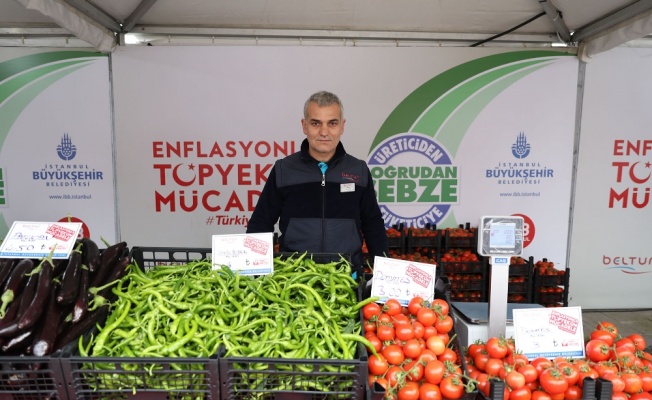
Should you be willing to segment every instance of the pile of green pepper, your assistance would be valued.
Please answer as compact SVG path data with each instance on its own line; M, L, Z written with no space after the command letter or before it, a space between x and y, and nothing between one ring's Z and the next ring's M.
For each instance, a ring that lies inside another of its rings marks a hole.
M116 299L111 306L112 310L103 326L86 341L81 337L79 344L80 355L87 357L209 357L216 354L220 348L223 357L260 357L278 359L351 359L355 357L358 343L368 344L360 334L359 309L374 298L358 301L357 283L351 276L351 265L344 259L328 263L316 263L307 253L274 258L274 273L261 276L242 276L226 267L215 268L209 260L199 260L180 265L157 266L144 271L135 264L129 265L127 274L113 289ZM253 368L264 370L268 365L261 362ZM121 364L119 368L128 370L130 366ZM149 368L155 370L161 366L152 364ZM108 370L117 366L104 365ZM121 382L126 386L134 382Z

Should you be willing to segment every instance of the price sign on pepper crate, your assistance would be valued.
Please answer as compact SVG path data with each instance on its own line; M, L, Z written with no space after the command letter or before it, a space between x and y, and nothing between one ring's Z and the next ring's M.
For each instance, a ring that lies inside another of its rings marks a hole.
M412 298L419 296L428 301L433 300L434 296L435 270L436 265L381 257L375 257L374 264L374 271L372 281L371 297L380 297L378 302L383 303L392 298L396 299L403 305L407 305Z

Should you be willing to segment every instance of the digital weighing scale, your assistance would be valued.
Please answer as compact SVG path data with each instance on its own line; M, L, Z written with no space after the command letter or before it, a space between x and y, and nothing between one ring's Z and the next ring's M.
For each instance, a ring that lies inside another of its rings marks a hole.
M491 269L490 274L490 303L472 303L456 302L452 303L455 313L455 331L462 346L467 346L479 339L485 341L490 337L508 337L513 336L512 314L513 308L535 308L543 306L536 304L515 304L507 302L509 270L511 256L521 256L523 248L523 235L524 221L522 217L514 216L482 216L478 232L478 254L490 258Z

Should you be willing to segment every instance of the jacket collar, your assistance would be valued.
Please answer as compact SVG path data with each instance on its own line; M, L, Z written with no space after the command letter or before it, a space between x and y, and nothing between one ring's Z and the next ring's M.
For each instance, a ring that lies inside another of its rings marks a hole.
M318 161L312 157L309 153L309 147L308 140L305 138L301 144L300 150L302 159L309 160L316 162ZM331 159L327 161L328 164L343 157L346 153L346 152L341 141L337 145L335 153Z

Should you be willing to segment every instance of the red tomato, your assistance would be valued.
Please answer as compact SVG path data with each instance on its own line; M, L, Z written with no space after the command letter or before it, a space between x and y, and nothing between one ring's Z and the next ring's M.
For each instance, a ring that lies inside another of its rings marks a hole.
M509 393L509 400L531 400L531 395L532 397L531 391L530 389L524 386L517 389L512 389Z
M456 352L450 348L447 347L442 354L438 355L437 359L443 362L448 361L453 362L451 363L456 363L458 362L458 358Z
M425 327L433 326L436 321L437 317L436 313L432 310L428 308L424 307L422 309L418 311L417 316L417 320Z
M447 316L449 313L449 309L450 309L449 305L446 300L440 299L434 299L431 303L431 307L438 315L443 316Z
M375 303L369 303L365 305L364 305L362 309L363 318L366 320L370 320L373 316L378 317L381 313L381 307L379 304Z
M504 365L502 359L494 358L490 358L486 363L485 368L485 372L491 376L498 377L500 376L501 372L505 370Z
M415 338L416 338L420 339L424 337L425 331L424 325L415 320L412 323Z
M374 332L373 334L365 335L367 339L372 345L376 352L380 352L382 348L382 342L377 336Z
M402 325L395 326L395 338L401 341L407 341L414 338L414 329L412 325L410 324L400 324Z
M403 367L407 375L408 380L416 382L421 380L424 376L424 372L425 366L417 359L403 365Z
M379 324L377 327L376 336L383 342L390 341L394 340L395 336L395 331L393 326L391 325L383 324Z
M492 337L487 340L485 346L486 350L490 357L500 359L504 358L507 354L508 348L506 341L502 339L496 337Z
M478 353L483 351L484 349L485 351L485 344L479 341L476 341L468 346L467 353L468 356L472 358Z
M418 297L413 297L409 302L407 307L410 313L411 314L415 316L417 315L419 310L422 308L425 301L422 297L416 296Z
M624 392L628 394L634 394L639 392L642 388L642 379L638 374L634 373L627 372L625 373L621 373L621 377L624 381L625 385Z
M542 388L548 393L552 396L559 394L563 394L569 386L562 372L557 368L553 366L544 370L539 376L539 381Z
M538 378L538 373L536 369L533 365L529 364L520 367L516 370L519 372L524 376L525 380L526 383L535 382Z
M390 388L395 387L396 387L398 379L404 373L403 369L399 366L391 365L385 374L385 378Z
M541 374L544 370L553 366L553 364L549 359L542 357L538 357L536 358L529 363L534 366L537 371L539 377Z
M579 368L571 363L567 363L567 364L560 368L565 378L569 385L569 386L573 386L577 384L579 379Z
M405 360L405 356L403 352L401 347L397 344L391 344L386 346L382 349L382 353L391 365L399 365Z
M519 372L515 370L510 370L505 376L505 381L509 387L513 391L514 389L518 389L524 387L526 382L524 375Z
M615 392L612 392L612 396L611 399L614 400L629 400L629 396L624 392L620 391L620 392L613 391Z
M377 355L370 355L368 359L368 367L370 375L383 375L389 369L389 364L386 359L381 353Z
M639 372L639 375L641 379L642 383L642 391L645 392L652 392L652 372Z
M421 354L422 350L421 344L418 339L413 338L406 341L402 348L404 353L406 357L415 360L417 360Z
M465 389L465 386L460 376L449 375L443 378L439 385L441 392L443 398L450 399L460 399L464 393Z
M442 339L442 338L436 335L434 335L426 339L426 347L430 350L437 356L443 354L446 348L446 345Z
M610 349L609 345L605 342L598 339L594 339L590 340L586 343L586 355L591 361L596 362L605 361L610 358Z
M631 395L629 398L629 400L652 400L652 394L648 393L638 393Z
M419 389L420 393L419 400L442 400L442 397L440 389L438 385L426 382L422 383Z
M387 300L382 308L382 310L386 313L391 316L395 316L402 313L403 308L399 301L396 299L391 298Z
M590 340L595 339L602 340L610 346L614 343L615 339L615 335L614 335L610 332L606 330L601 329L597 329L593 331L592 331L590 335Z
M618 336L618 329L614 323L607 321L600 321L595 329L599 329L605 330L611 333L616 337Z
M576 385L570 385L564 393L564 400L578 400L582 399L583 389Z
M402 385L398 391L398 400L418 400L420 391L419 392L419 387L418 383L409 381Z
M631 334L626 337L629 338L634 343L637 350L644 351L646 347L646 341L644 337L640 334Z
M449 333L453 328L453 320L451 316L447 315L448 316L438 317L435 322L434 325L436 329L439 333Z
M531 400L552 400L551 396L547 393L545 391L539 390L533 390L532 393Z

